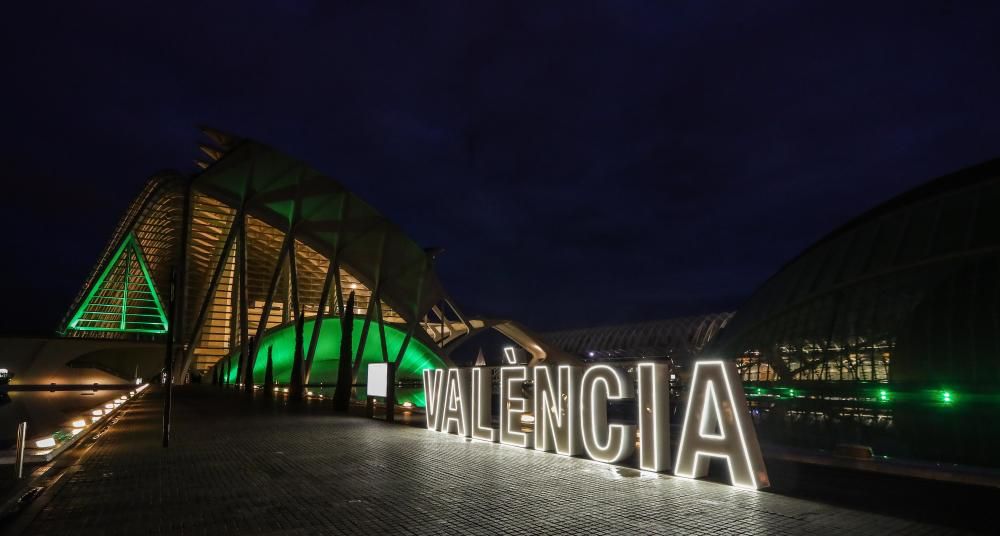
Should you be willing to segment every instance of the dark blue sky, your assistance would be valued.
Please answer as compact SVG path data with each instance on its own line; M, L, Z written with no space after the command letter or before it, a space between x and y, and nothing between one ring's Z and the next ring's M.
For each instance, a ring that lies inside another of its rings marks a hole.
M0 24L2 126L0 136L0 178L6 186L0 220L6 261L0 331L55 328L124 210L150 174L164 167L192 171L199 124L208 124L266 142L337 178L402 226L421 244L445 247L439 275L466 313L518 319L539 330L636 321L736 308L770 274L812 242L866 209L928 179L1000 155L1000 3L994 2L563 2L409 2L372 5L367 2L170 2L158 7L133 1L9 5Z

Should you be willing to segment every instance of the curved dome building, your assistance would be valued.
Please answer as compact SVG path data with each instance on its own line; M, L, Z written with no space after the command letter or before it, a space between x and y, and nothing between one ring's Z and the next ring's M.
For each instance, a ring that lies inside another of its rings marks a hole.
M746 383L762 441L784 446L831 450L844 443L871 446L875 455L980 466L1000 466L993 451L1000 442L1000 427L993 425L1000 393L1000 160L995 160L932 181L887 202L839 228L780 269L750 297L708 351L736 360Z

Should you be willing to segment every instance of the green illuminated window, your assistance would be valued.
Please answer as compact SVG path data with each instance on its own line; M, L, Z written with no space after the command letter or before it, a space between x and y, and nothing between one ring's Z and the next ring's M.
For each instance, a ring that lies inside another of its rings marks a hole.
M129 233L105 268L68 324L68 329L80 331L105 331L143 333L166 333L168 322L150 275L148 267L135 236Z

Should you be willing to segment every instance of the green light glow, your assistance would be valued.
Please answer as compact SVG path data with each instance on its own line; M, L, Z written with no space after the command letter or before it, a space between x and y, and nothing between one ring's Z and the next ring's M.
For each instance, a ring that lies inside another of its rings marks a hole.
M744 386L747 397L758 403L767 398L786 403L795 402L801 399L853 400L872 404L884 410L916 406L933 406L940 410L948 408L967 408L986 404L1000 407L1000 395L964 389L960 391L950 388L908 389L902 385L881 383L867 386L844 386L838 389L831 389L831 385L818 385L812 388L775 386L761 387L748 381Z
M107 265L68 324L67 329L79 331L100 331L161 334L167 332L168 322L151 277L144 257L134 234L129 233ZM130 287L130 265L134 258L143 277L143 283L138 288ZM140 317L148 320L128 320ZM107 327L108 323L114 323L116 327ZM108 277L121 272L119 277Z
M274 379L279 383L289 383L295 347L295 333L294 324L289 324L266 333L258 347L253 376L255 383L262 384L264 379L268 347L271 347ZM341 332L339 318L325 318L320 333L310 378L310 384L324 384L332 387L336 384L339 362ZM423 369L446 368L445 363L430 349L415 338L411 338L397 373L397 381L421 381ZM383 362L380 337L377 329L370 328L368 334L357 382L362 384L367 382L367 364ZM405 337L406 333L390 324L385 324L386 344L390 360L394 360ZM419 408L424 406L424 394L420 388L397 398L400 404L409 401ZM356 355L365 318L355 318L352 338L352 354ZM230 368L224 371L230 383L235 383L239 352L233 354ZM316 318L310 318L304 322L303 339L308 346Z

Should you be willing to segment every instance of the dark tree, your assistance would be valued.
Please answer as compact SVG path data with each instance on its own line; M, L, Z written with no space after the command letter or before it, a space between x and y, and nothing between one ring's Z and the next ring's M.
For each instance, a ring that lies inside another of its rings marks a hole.
M303 368L304 360L304 310L300 310L297 315L295 326L295 347L289 387L289 398L294 401L301 400L304 394L303 376L304 372Z
M273 395L274 387L273 366L272 355L273 346L268 346L267 358L265 372L263 391L263 396L270 399Z
M237 386L241 383L243 374L243 363L247 356L241 354L238 359L237 362L236 378L235 382Z
M251 336L249 340L247 356L244 358L242 355L240 362L245 364L243 373L244 375L244 389L246 394L251 395L253 394L254 378L253 372L254 362L253 356L256 356L257 346L257 341L255 337Z
M348 411L350 402L350 393L352 381L352 343L355 297L355 292L351 291L340 320L341 328L341 342L338 371L337 383L334 395L334 409L338 411Z

